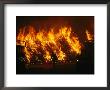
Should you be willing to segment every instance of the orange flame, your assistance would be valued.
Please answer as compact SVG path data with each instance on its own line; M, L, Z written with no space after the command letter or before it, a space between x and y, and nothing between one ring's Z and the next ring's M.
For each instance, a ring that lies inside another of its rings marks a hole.
M90 43L93 39L93 34L92 36L88 30L86 30L87 41L88 40Z
M45 61L49 61L53 60L51 58L52 51L56 55L59 61L66 60L67 55L66 54L64 50L62 48L63 46L60 41L64 39L65 41L66 43L67 41L69 48L70 46L70 52L73 52L77 54L78 55L82 54L81 53L81 49L82 47L80 42L77 36L72 33L72 31L71 27L62 27L57 31L59 32L55 33L55 29L51 28L47 33L46 30L41 30L38 32L31 26L27 27L29 28L25 27L20 29L16 39L17 39L17 40L16 44L19 45L24 46L24 51L23 49L26 58L29 63L31 59L33 54L37 54L36 55L40 53L41 55L42 53L45 60Z

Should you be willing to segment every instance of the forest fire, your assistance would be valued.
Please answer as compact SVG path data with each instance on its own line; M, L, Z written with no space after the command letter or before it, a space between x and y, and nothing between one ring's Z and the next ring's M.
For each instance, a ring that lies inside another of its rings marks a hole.
M47 61L52 61L51 56L53 52L57 57L58 59L58 61L62 61L67 59L67 55L66 51L63 50L64 47L62 43L60 42L65 41L63 42L67 43L68 49L70 49L70 53L75 53L73 54L80 55L81 53L81 49L82 47L80 42L78 38L75 34L71 32L71 27L61 27L56 34L54 31L56 30L52 29L51 29L47 32L43 30L41 30L38 32L31 26L27 26L29 27L25 27L20 29L18 34L17 37L17 45L25 46L24 47L24 48L23 52L25 53L25 57L26 57L28 63L29 63L33 55L43 54L43 57L47 63Z

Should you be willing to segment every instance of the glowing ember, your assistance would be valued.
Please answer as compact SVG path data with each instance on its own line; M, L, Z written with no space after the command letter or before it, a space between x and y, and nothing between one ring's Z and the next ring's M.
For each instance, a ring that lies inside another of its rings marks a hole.
M56 56L58 60L58 61L62 61L66 60L67 54L63 48L64 48L63 44L60 42L64 42L67 43L67 44L69 48L68 48L70 52L71 53L75 53L76 55L80 55L81 53L81 51L82 47L80 42L78 38L74 33L75 32L73 32L71 27L65 27L67 26L59 28L57 32L56 33L54 28L49 29L48 32L45 30L39 30L39 32L36 31L38 30L36 30L31 26L27 26L29 27L20 28L19 33L17 35L17 39L16 37L17 41L16 44L24 47L23 51L27 60L28 64L29 63L33 55L35 55L42 54L45 61L45 62L50 61L52 61L51 56L52 58L52 54L53 52ZM86 31L87 36L88 40L92 40L92 36L90 35L88 31Z

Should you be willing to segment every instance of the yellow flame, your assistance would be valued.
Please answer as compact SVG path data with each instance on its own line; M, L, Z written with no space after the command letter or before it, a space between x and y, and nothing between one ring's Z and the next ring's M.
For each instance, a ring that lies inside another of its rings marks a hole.
M31 59L30 60L31 57L31 55L25 46L24 48L24 52L27 59L29 63Z
M65 54L62 50L61 52L61 47L58 54L57 53L58 60L62 60L60 61L65 60L66 55Z
M51 61L50 58L51 60L51 56L49 52L47 50L46 53L44 57L47 61Z
M44 50L43 51L45 60L48 60L48 62L51 58L51 54L52 52L53 51L56 55L59 61L60 60L66 60L66 55L65 51L60 47L62 47L62 43L61 45L60 40L65 39L65 42L67 42L70 48L71 53L72 52L75 52L77 54L81 54L81 44L77 36L72 33L72 31L71 27L62 27L59 29L57 33L55 33L55 29L50 28L47 33L46 30L39 30L39 32L35 32L37 31L31 26L30 25L26 31L26 28L21 28L17 36L17 43L16 41L17 45L19 45L24 46L24 50L25 56L27 59L29 63L32 56L31 55L35 53L38 54L39 52L41 53L43 52L38 50L40 49ZM52 51L51 50L50 52L50 48L49 50L50 47Z
M61 32L64 37L67 41L70 47L71 47L71 51L73 52L74 50L77 54L81 54L81 45L77 37L73 36L71 38L71 28L63 27L65 28L62 28L60 32Z

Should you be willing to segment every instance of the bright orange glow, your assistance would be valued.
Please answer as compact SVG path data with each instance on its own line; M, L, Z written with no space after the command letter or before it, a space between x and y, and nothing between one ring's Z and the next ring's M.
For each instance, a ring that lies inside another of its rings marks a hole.
M44 57L47 61L51 61L51 56L49 52L47 50L46 53Z
M78 38L74 33L72 30L72 28L70 27L65 26L58 29L58 30L55 34L55 29L53 28L49 29L48 32L45 30L39 30L39 32L38 32L31 26L27 26L29 27L20 28L19 33L17 35L17 39L16 37L17 41L16 44L19 45L23 46L24 48L24 53L28 63L31 59L33 54L35 55L39 54L43 54L43 56L45 60L45 61L49 61L53 60L51 58L52 53L54 53L57 57L59 61L63 61L66 60L67 55L66 54L62 47L63 47L62 43L60 41L64 40L64 42L66 42L70 48L69 48L71 53L72 52L76 53L76 55L80 55L81 53L81 51L82 47L80 42ZM87 36L90 41L91 37L89 36ZM89 33L87 32L86 32L87 34Z
M60 48L58 55L57 53L58 60L62 60L60 61L65 60L66 55L65 54L63 51L62 52Z
M90 31L89 33L87 29L86 32L87 39L90 43L93 39L93 35L90 34Z

